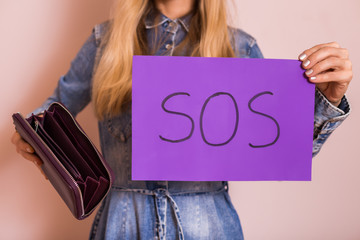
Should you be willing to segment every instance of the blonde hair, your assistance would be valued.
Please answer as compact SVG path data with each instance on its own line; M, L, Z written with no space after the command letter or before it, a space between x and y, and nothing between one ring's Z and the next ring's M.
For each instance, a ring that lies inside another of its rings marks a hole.
M155 8L152 0L118 0L114 9L115 10L108 30L102 42L103 52L93 76L92 99L94 104L96 117L101 120L105 117L113 116L122 112L131 101L131 93L132 83L131 79L132 69L132 59L133 55L144 55L149 54L147 44L144 20L147 14ZM188 44L191 46L190 56L212 57L236 57L231 44L227 23L227 18L226 5L224 0L199 0L195 1L194 14L191 20L189 31L185 40L176 48L181 48Z

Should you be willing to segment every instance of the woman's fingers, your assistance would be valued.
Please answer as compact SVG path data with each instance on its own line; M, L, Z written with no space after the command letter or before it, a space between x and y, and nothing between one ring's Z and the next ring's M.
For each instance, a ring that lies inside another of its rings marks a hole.
M42 169L41 166L43 163L41 159L34 153L34 150L30 144L29 144L25 141L23 139L18 132L15 132L12 137L11 140L11 142L15 145L16 149L17 152L24 158L34 163L47 180L48 179Z
M305 73L308 77L312 77L324 72L333 71L342 71L342 70L346 71L351 68L351 64L350 60L346 60L335 57L329 57L319 62L311 68L307 69Z
M353 76L352 71L352 64L349 58L349 54L347 49L341 48L339 44L335 42L320 44L304 51L299 57L302 62L302 67L306 70L304 74L308 77L309 81L315 83L318 88L325 96L328 100L336 106L339 104L346 91Z
M329 72L324 72L316 75L316 76L310 78L309 80L314 83L337 82L335 83L337 83L336 87L345 90L353 76L352 71L327 71Z
M311 82L317 83L330 82L335 82L342 85L346 85L351 81L352 77L352 64L349 58L348 49L332 47L327 44L321 44L323 45L318 45L310 49L311 54L302 62L302 66L306 69L305 73ZM336 44L332 46L338 46Z
M35 165L40 166L42 165L42 160L36 155L32 153L27 152L22 150L20 150L19 153L22 157L34 163Z
M11 142L16 145L17 143L21 138L20 134L19 134L16 130L12 136L11 141Z
M320 62L328 58L337 58L345 60L348 59L348 53L347 49L330 47L326 46L326 47L321 48L314 52L310 55L303 61L302 66L305 69L310 69L315 65Z
M24 151L30 153L34 153L34 150L31 145L26 142L23 140L18 132L15 132L12 137L12 142L16 147L18 154L20 151Z
M308 61L309 56L313 55L312 54L325 47L336 48L340 48L340 45L336 42L331 42L329 43L319 44L311 48L306 50L302 53L299 56L299 60L303 61L304 63L307 59Z

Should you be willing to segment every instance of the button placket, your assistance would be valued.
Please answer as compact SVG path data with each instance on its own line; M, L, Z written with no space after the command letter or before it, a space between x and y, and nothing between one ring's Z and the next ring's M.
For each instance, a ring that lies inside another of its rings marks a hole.
M170 32L174 34L176 33L179 27L177 22L173 21L171 21L170 23L169 21L167 28L166 26L166 31L169 32Z

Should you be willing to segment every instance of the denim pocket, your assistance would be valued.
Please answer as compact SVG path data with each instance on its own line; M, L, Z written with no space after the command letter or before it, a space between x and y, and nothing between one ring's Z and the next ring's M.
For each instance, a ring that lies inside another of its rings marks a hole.
M131 136L132 132L132 129L131 112L129 108L127 111L112 118L106 120L107 130L108 128L109 133L117 139L122 142L126 142Z

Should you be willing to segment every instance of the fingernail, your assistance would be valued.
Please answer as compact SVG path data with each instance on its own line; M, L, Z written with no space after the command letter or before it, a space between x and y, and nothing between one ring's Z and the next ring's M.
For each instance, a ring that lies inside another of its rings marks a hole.
M304 67L307 67L310 63L309 59L308 61L307 59L303 64Z
M311 77L310 80L312 81L316 80L316 77Z
M311 69L308 70L304 73L307 75L311 75L309 74L313 73L313 70Z
M306 57L306 54L304 53L300 55L299 58L302 62Z

